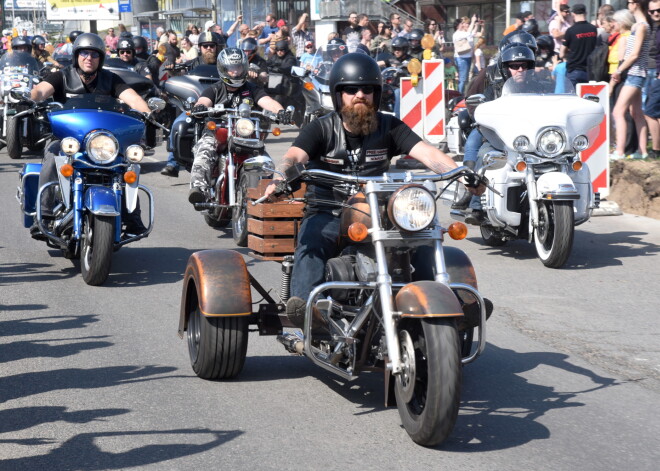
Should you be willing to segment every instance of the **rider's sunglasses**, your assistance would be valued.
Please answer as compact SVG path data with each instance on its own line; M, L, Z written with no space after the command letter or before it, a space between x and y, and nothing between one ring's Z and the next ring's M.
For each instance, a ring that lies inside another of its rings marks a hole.
M519 63L515 64L511 63L512 64L508 64L507 67L512 70L517 70L515 71L522 69L522 70L526 70L528 69L528 65L525 63Z
M93 59L99 59L101 54L97 51L87 50L82 50L79 54L81 57L86 58L90 57Z
M214 44L202 44L201 47L204 48L214 48L217 46Z
M395 51L403 52L405 49L406 48L398 47L392 47L392 50Z
M660 13L660 8L658 9L650 10L649 8L648 12L650 14Z
M117 53L121 55L126 54L130 54L128 55L132 54L132 51L130 50L122 50L118 51L119 52Z
M363 86L346 86L342 88L343 92L349 95L356 95L360 90L366 95L372 94L374 91L374 86L372 85L367 85Z

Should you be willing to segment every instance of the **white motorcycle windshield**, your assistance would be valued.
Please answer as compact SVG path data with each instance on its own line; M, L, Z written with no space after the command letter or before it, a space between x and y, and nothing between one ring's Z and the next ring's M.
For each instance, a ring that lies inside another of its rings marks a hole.
M560 78L553 77L546 71L535 72L531 69L520 74L517 74L508 79L505 83L502 90L502 97L510 95L528 94L541 95L549 95L553 94L562 95L575 95L575 90L571 82L566 77Z
M329 82L330 73L335 62L342 56L349 53L349 47L345 45L332 45L328 46L322 46L318 48L314 56L311 60L305 60L300 64L311 71L311 78L320 84L327 86ZM350 52L366 53L363 49L359 49ZM330 90L321 90L327 93Z

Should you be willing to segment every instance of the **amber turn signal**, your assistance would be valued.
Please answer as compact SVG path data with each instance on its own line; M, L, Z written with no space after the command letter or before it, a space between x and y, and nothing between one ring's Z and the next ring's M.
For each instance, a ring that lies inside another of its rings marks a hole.
M526 170L527 166L526 162L521 160L516 163L515 168L517 171L522 172Z
M134 184L137 180L137 174L133 171L127 171L124 175L124 181L129 184Z
M314 89L314 85L310 82L305 82L304 84L304 88L309 91L315 90Z
M60 168L60 172L64 177L68 177L67 178L72 176L74 172L73 166L70 164L65 164Z
M576 171L576 172L581 170L583 166L583 163L580 161L574 161L572 165L573 170Z
M364 240L368 235L368 231L366 225L360 222L357 222L350 225L348 229L348 235L351 240L355 242L359 242Z
M281 129L276 127L277 128L273 128L271 132L273 135L274 136L279 136L281 133Z
M454 222L448 227L447 232L452 239L457 240L462 240L467 236L468 232L467 226L461 222Z
M215 131L216 127L216 123L213 121L208 121L206 124L207 129L212 130L210 131Z

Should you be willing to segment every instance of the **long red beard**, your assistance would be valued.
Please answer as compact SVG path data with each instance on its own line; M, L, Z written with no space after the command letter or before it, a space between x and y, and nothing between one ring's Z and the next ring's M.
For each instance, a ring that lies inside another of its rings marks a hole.
M377 129L378 123L375 105L364 101L359 101L343 107L341 114L342 117L349 130L354 133L360 135L367 135L372 133ZM361 104L364 106L355 106Z

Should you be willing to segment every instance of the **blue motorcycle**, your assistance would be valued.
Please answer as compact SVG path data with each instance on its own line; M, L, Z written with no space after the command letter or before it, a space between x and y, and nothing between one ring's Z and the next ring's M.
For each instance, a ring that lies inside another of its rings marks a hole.
M102 285L110 273L112 253L124 245L148 236L153 226L153 196L147 187L139 184L140 163L145 153L140 143L145 129L145 121L156 123L112 97L89 94L71 98L65 104L47 103L35 105L35 109L47 115L54 137L60 141L60 152L55 157L58 181L50 182L39 188L39 174L43 164L29 163L21 170L17 196L24 214L23 223L26 228L36 224L49 247L61 249L65 257L72 259L79 258L83 280L90 285ZM138 233L129 233L124 228L128 219L139 217L138 194L140 190L145 194L149 204L149 224ZM47 192L56 195L52 218L42 216L42 196ZM151 110L163 109L164 101L157 98L148 100Z

